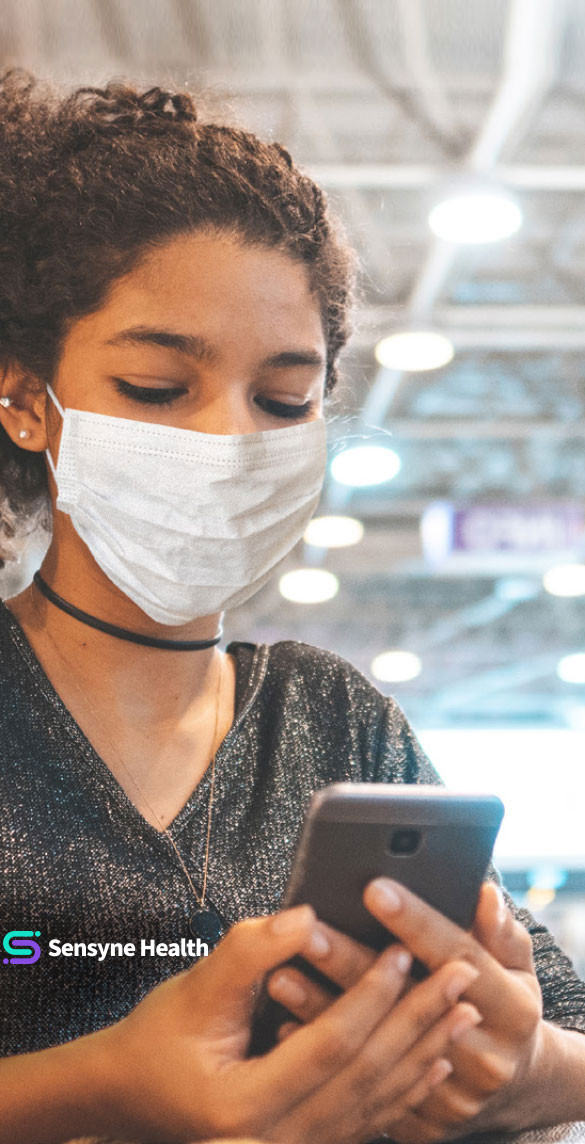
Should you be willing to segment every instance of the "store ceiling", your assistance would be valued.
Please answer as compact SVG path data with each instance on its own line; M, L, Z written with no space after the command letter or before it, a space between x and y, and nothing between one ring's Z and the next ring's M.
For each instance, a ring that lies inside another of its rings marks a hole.
M390 432L403 469L391 483L344 497L329 483L320 508L359 515L367 527L363 543L324 555L298 547L285 567L319 562L340 576L340 592L326 604L299 606L281 599L276 576L250 603L225 617L226 637L255 640L299 639L333 649L369 674L372 656L393 646L413 650L423 658L423 673L411 683L378 686L395 694L417 726L585 724L585 687L560 682L554 670L561 655L585 649L585 599L555 599L540 589L543 557L476 560L472 570L463 565L433 570L423 560L419 530L421 513L430 503L542 505L585 504L585 2L578 0L160 0L0 0L0 62L24 64L44 76L67 82L99 82L122 75L148 84L185 84L204 95L205 115L230 119L282 142L325 186L363 260L362 297L341 385L329 410L331 443L352 433L377 438ZM484 247L454 248L431 237L426 217L446 180L472 170L500 182L515 195L524 213L524 227L510 239ZM406 376L379 369L372 354L377 339L406 321L423 318L450 332L456 347L455 360L442 370Z

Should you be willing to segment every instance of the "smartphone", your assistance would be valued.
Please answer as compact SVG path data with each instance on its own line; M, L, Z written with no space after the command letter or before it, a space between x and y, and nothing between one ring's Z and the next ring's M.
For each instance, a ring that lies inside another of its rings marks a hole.
M379 952L395 939L365 908L361 896L368 881L384 874L404 885L463 929L471 929L481 885L485 876L505 808L495 795L456 793L437 786L360 783L334 783L317 791L309 805L281 908L309 902L321 920ZM277 1043L277 1026L292 1017L288 1010L270 997L263 984L256 1000L249 1055L261 1055ZM343 990L299 956L288 961L338 995ZM427 972L419 963L419 977Z

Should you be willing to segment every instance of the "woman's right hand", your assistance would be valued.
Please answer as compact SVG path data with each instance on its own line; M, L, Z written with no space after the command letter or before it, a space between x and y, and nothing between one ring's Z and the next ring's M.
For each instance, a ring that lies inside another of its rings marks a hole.
M263 1057L246 1058L255 993L265 973L296 954L315 955L315 945L324 932L310 906L300 906L267 918L247 919L235 925L208 957L152 989L127 1017L94 1035L97 1048L95 1080L101 1093L98 1132L122 1135L149 1144L244 1136L288 1144L370 1141L422 1100L449 1073L449 1043L479 1019L474 1007L457 1001L478 974L467 962L450 962L402 997L411 961L403 948L394 945L380 954L360 980L311 1023L301 1027Z

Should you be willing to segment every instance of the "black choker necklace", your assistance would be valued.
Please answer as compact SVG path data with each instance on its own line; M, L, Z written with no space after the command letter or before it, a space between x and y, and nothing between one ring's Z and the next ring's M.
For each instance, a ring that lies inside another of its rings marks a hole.
M220 642L223 633L221 628L216 636L207 640L176 641L168 639L153 637L136 633L101 620L76 607L61 597L48 585L37 570L33 577L34 583L47 599L62 610L84 623L106 633L122 639L144 645L158 648L183 651L202 650L216 645Z

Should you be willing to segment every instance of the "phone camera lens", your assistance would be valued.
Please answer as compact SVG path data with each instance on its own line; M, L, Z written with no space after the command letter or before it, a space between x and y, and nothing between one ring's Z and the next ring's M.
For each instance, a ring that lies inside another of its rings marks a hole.
M398 855L406 856L414 854L419 848L421 841L421 836L419 831L404 828L395 830L392 834L389 849L391 853Z

